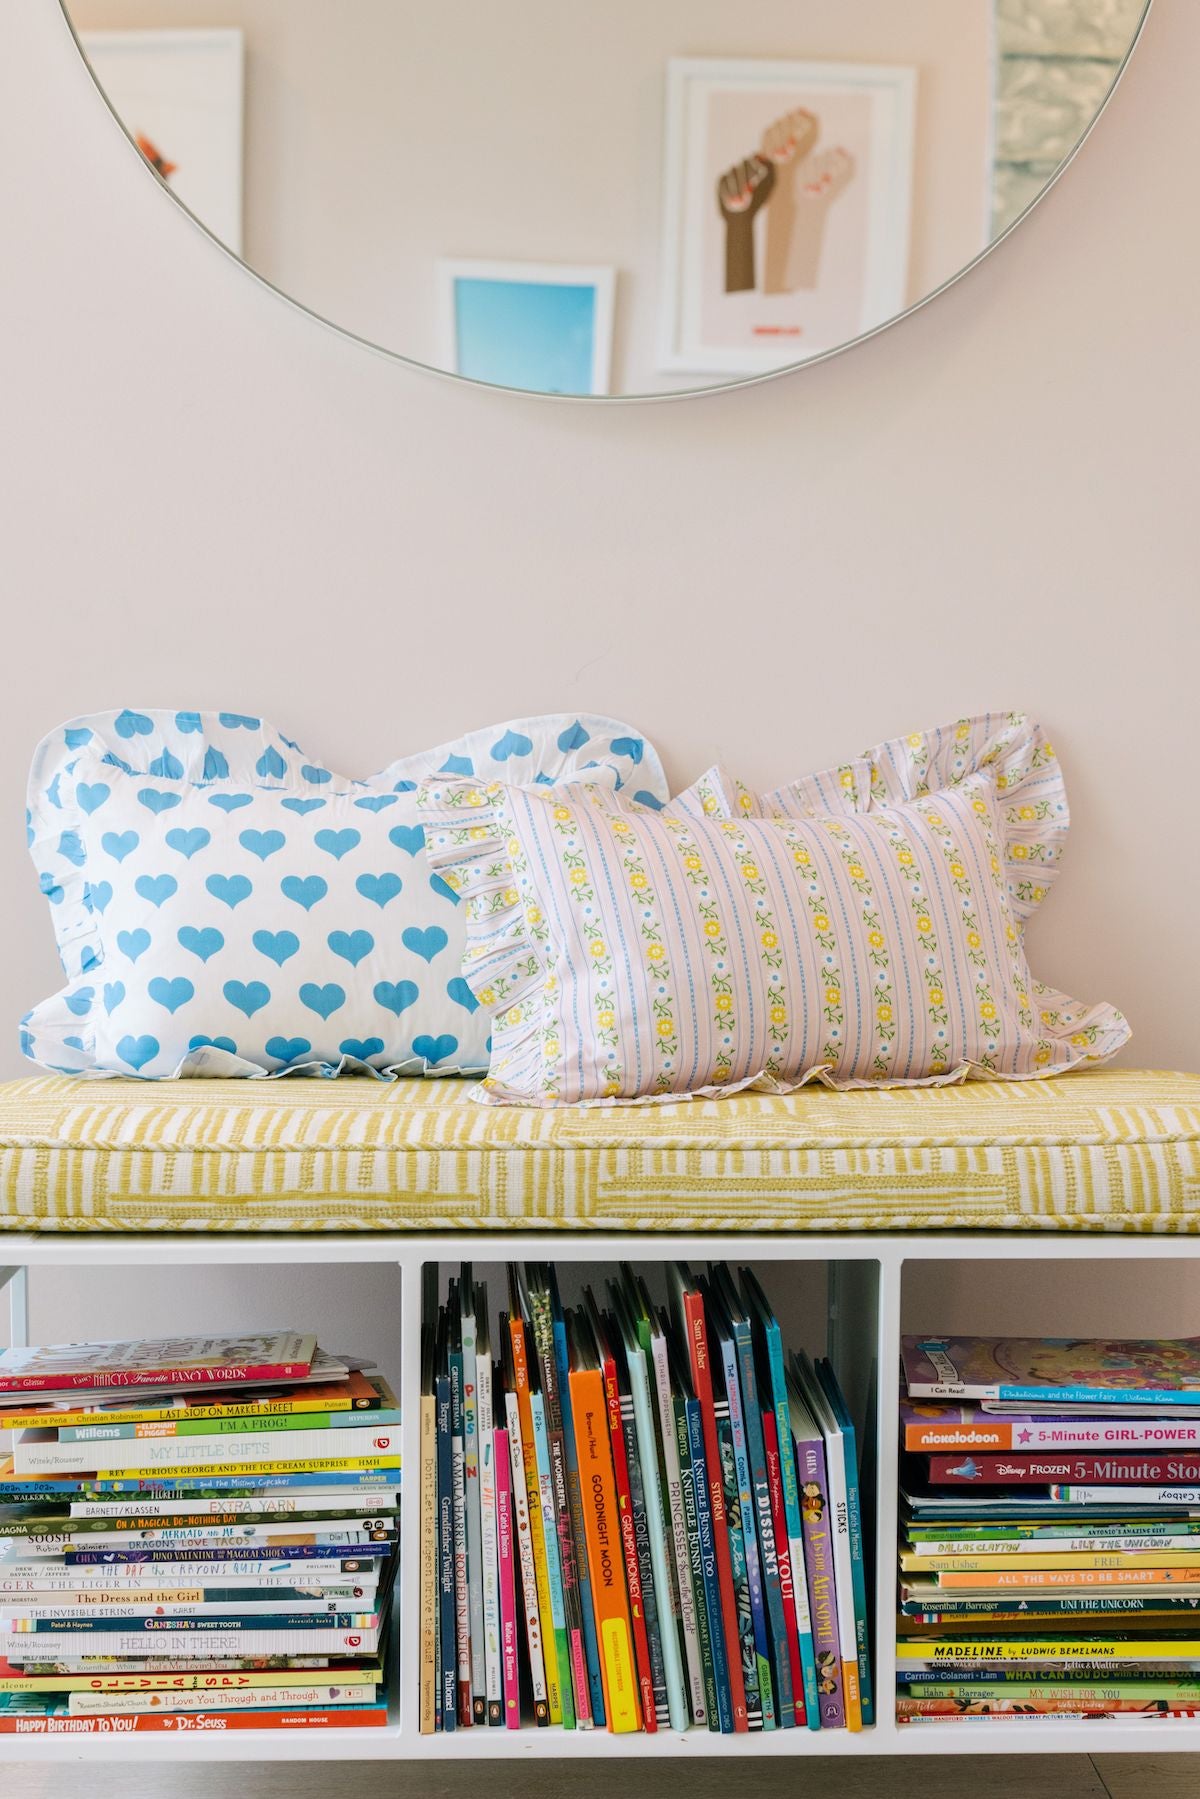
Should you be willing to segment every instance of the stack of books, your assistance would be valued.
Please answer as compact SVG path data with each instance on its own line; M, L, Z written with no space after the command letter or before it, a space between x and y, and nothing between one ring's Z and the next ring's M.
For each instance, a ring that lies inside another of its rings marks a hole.
M51 1346L0 1354L0 1429L13 1432L12 1454L0 1464L0 1733L51 1734L152 1730L377 1726L385 1724L388 1612L397 1556L400 1485L400 1410L388 1383L361 1363L322 1352L311 1335L282 1330L238 1337Z
M1122 1341L913 1337L903 1342L900 1438L902 1449L897 1718L907 1724L967 1717L1131 1718L1200 1716L1200 1340Z
M427 1270L422 1343L419 1721L422 1732L523 1725L632 1732L702 1728L724 1732L861 1726L874 1721L856 1433L831 1366L785 1351L780 1327L754 1274L713 1264L698 1278L682 1263L665 1269L665 1305L658 1305L632 1267L564 1307L552 1266L509 1266L501 1310L465 1264L440 1305L437 1269Z

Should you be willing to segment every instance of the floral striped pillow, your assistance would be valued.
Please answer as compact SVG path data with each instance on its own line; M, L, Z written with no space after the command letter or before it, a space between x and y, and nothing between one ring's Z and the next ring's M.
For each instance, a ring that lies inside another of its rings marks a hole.
M835 1087L936 1083L972 1076L1018 1080L1105 1059L1127 1041L1128 1025L1110 1005L1086 1006L1034 981L1024 956L1023 925L1056 874L1069 816L1056 759L1038 728L1019 715L989 716L889 743L860 759L759 798L717 770L661 813L644 810L608 788L581 781L550 793L434 777L419 794L430 861L467 902L467 983L493 1016L491 1066L478 1095L492 1102L530 1105L711 1096L749 1086L782 1093L815 1078Z

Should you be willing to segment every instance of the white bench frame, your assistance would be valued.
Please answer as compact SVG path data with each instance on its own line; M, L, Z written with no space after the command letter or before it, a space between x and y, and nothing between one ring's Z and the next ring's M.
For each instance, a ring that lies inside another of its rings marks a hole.
M688 1235L674 1232L525 1234L473 1231L454 1234L171 1235L11 1234L0 1240L0 1290L7 1285L13 1343L28 1341L28 1277L31 1270L87 1267L101 1280L106 1269L248 1264L381 1263L399 1267L401 1280L400 1385L404 1422L399 1636L399 1683L387 1729L298 1731L0 1736L0 1761L141 1761L375 1759L423 1761L730 1756L735 1758L1007 1753L1188 1752L1200 1751L1200 1720L1018 1720L898 1727L893 1719L898 1429L895 1387L887 1373L898 1365L902 1282L906 1262L1061 1261L1075 1268L1088 1262L1200 1259L1200 1236L1082 1233ZM829 1264L829 1347L853 1400L862 1401L873 1359L881 1372L878 1403L877 1574L872 1623L878 1722L864 1732L795 1730L726 1737L700 1730L633 1737L594 1731L474 1729L422 1737L417 1728L418 1615L410 1596L418 1586L418 1395L421 1268L429 1261L456 1263L466 1255L477 1262L552 1258L561 1263L725 1259L755 1263L799 1262Z

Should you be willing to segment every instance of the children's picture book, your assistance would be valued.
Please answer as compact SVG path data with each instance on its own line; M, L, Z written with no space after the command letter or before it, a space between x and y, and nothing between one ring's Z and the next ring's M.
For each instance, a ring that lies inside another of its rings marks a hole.
M316 1344L315 1336L286 1331L233 1337L200 1337L10 1348L0 1353L0 1395L40 1394L47 1397L63 1393L134 1388L232 1386L240 1383L305 1380L310 1376Z
M1200 1338L1151 1340L907 1336L902 1339L902 1364L909 1399L968 1399L1019 1403L1052 1400L1073 1404L1103 1404L1113 1399L1200 1405Z
M1122 1408L1080 1408L1079 1413L1021 1414L996 1415L977 1404L960 1405L911 1400L900 1405L902 1446L909 1451L972 1451L1017 1452L1085 1450L1193 1450L1200 1454L1200 1413L1168 1418L1160 1411L1146 1417L1128 1417Z

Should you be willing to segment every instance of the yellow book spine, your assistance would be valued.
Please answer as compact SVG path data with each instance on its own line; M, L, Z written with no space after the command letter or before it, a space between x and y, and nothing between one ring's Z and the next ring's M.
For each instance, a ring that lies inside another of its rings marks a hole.
M420 1671L419 1694L419 1732L430 1735L435 1731L436 1711L436 1664L438 1612L437 1471L436 1402L434 1395L423 1393L420 1400L419 1427L420 1453L420 1558L419 1583Z
M1200 1641L1180 1637L1162 1639L1079 1637L1064 1638L1014 1639L907 1639L896 1642L897 1661L941 1662L956 1663L1008 1661L1020 1662L1055 1661L1098 1663L1122 1663L1164 1660L1179 1664L1200 1658Z

